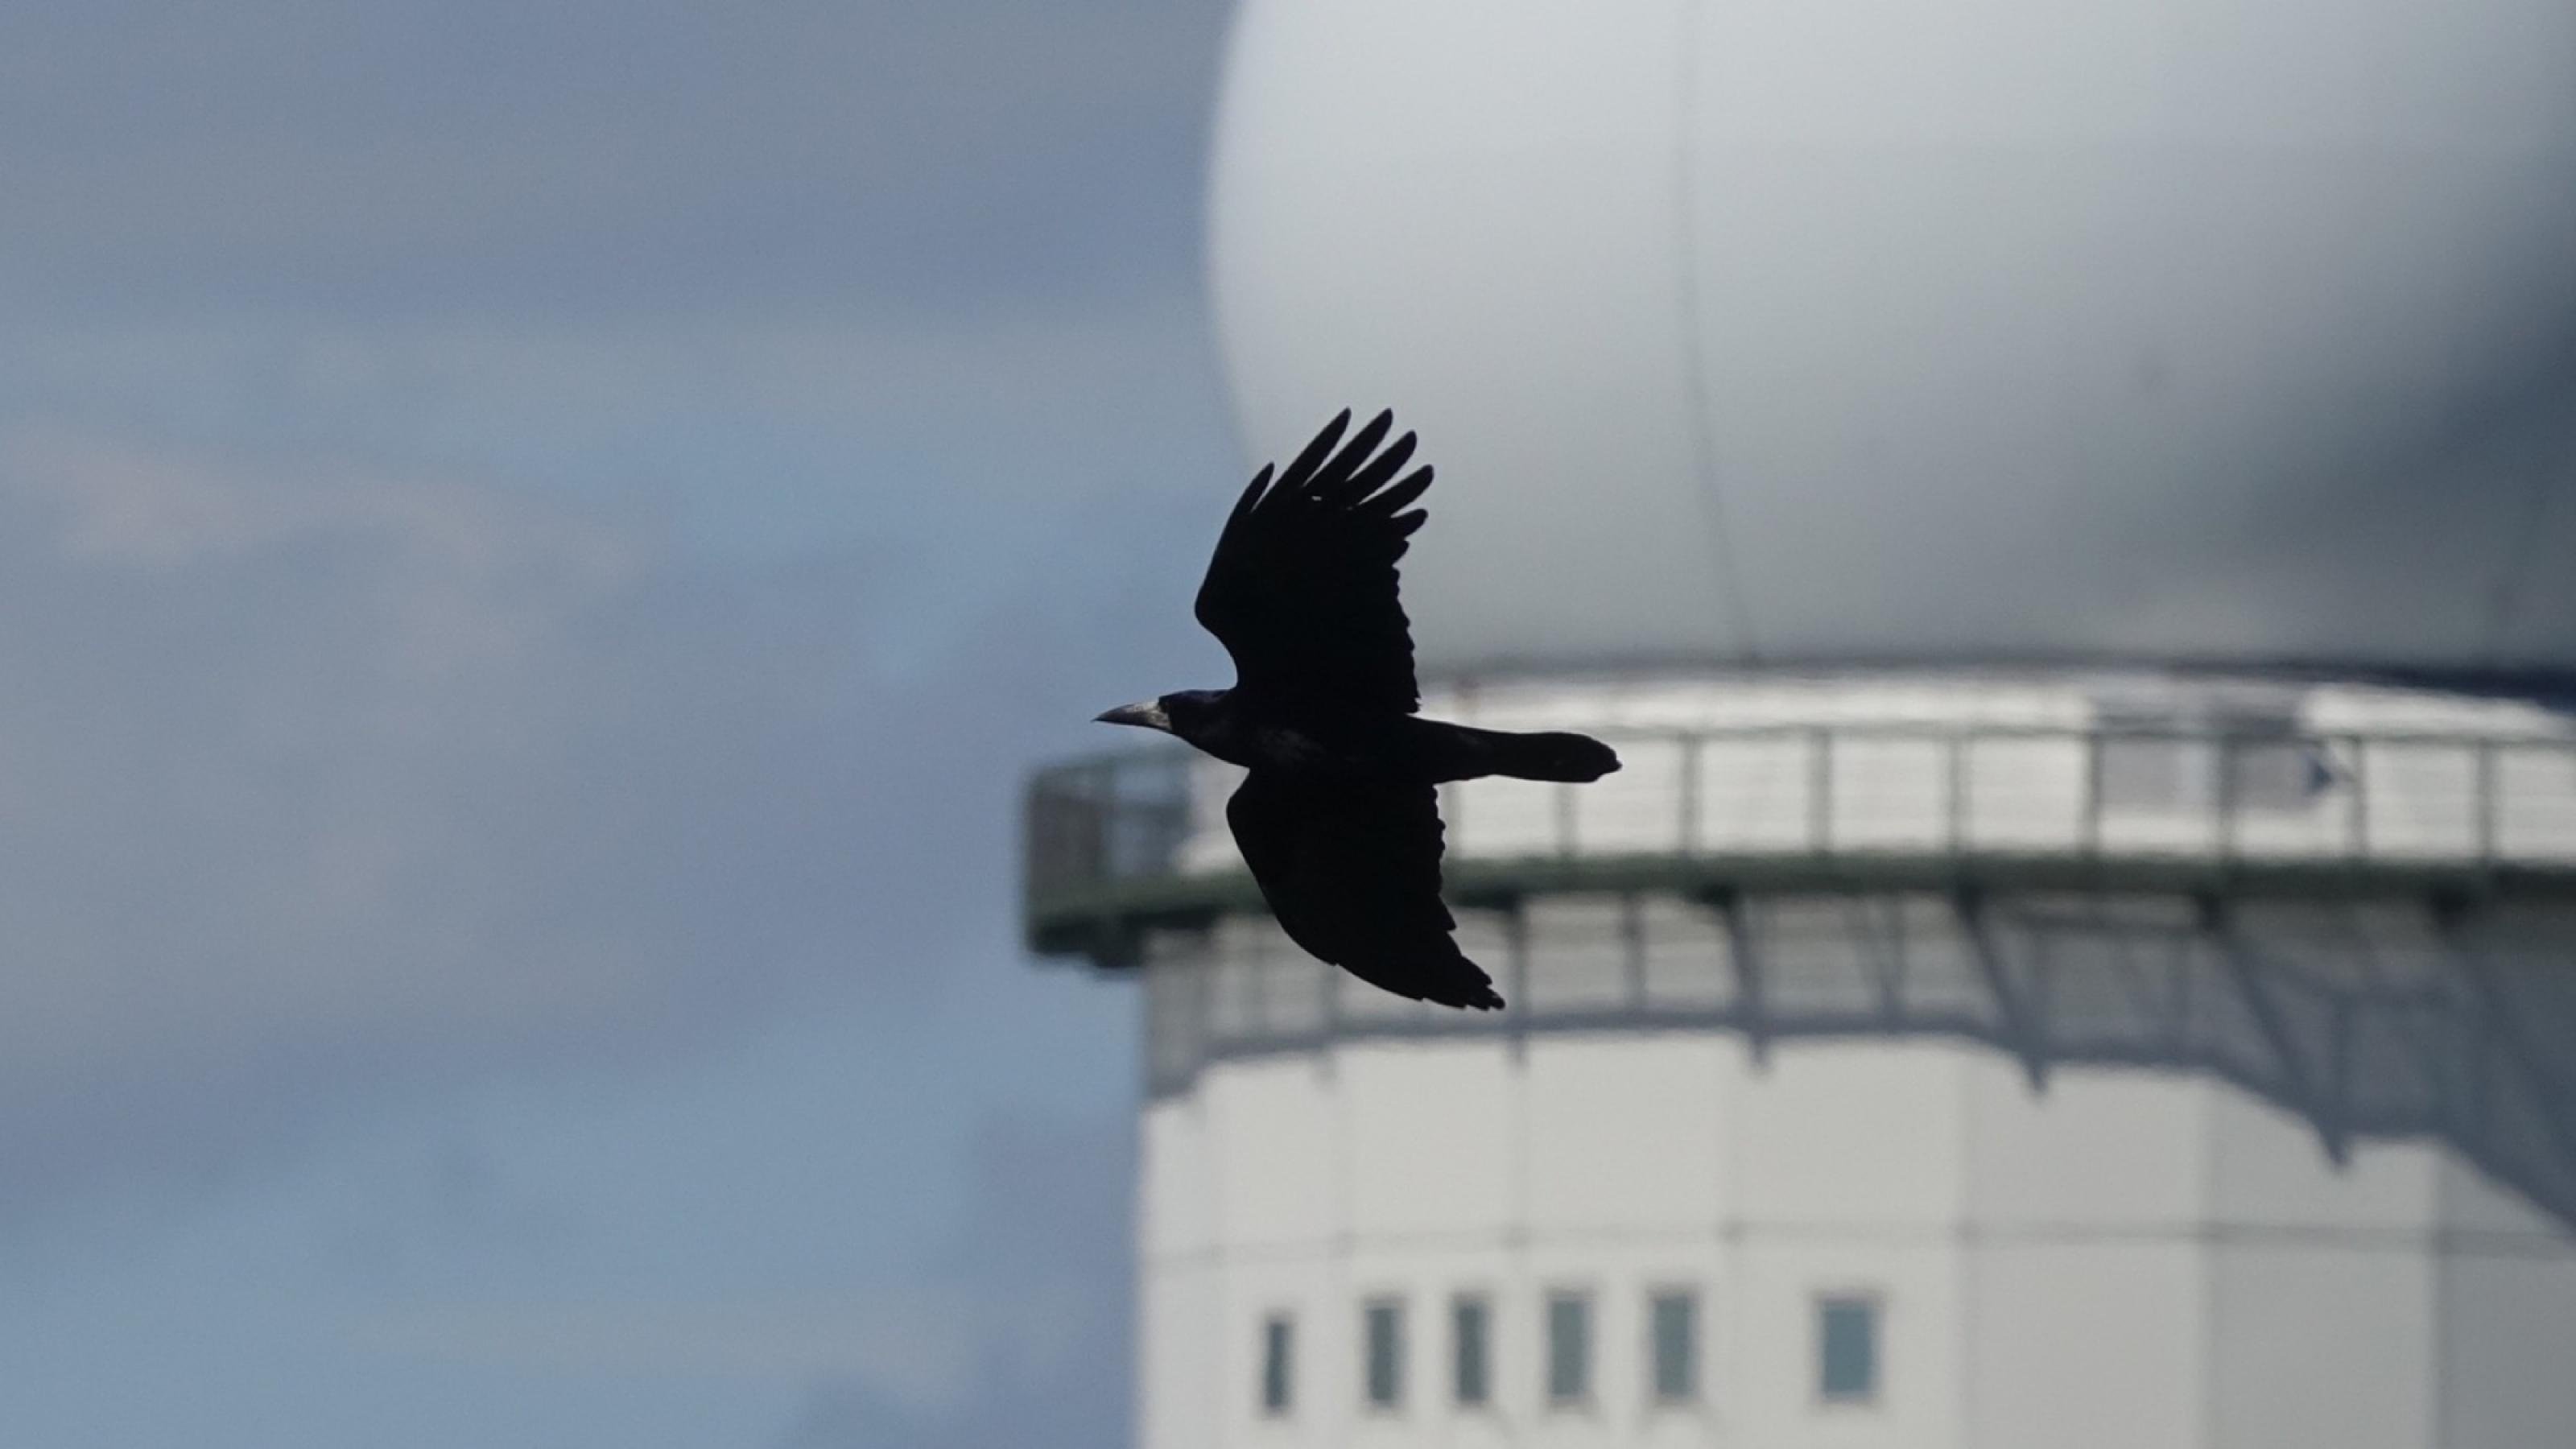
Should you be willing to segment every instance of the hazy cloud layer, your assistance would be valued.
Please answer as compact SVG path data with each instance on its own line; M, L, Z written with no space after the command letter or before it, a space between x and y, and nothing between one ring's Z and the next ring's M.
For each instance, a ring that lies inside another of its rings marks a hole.
M979 1449L991 1445L1046 1444L1072 1449L1112 1449L1127 1442L1131 1283L1124 1255L1101 1248L1125 1241L1133 1158L1133 1122L1011 1115L987 1119L972 1135L965 1198L942 1243L907 1281L816 1288L790 1298L710 1300L667 1297L627 1301L451 1303L373 1315L350 1326L353 1338L374 1353L422 1361L565 1375L661 1375L795 1388L802 1397L776 1442L806 1449Z
M1131 1386L1130 1278L1124 1262L1083 1259L1064 1245L1124 1238L1128 1227L1128 1183L1133 1166L1132 1128L1124 1122L1082 1129L1033 1121L989 1124L979 1139L971 1209L960 1222L950 1267L966 1301L986 1320L973 1362L952 1391L902 1381L869 1367L821 1380L778 1449L980 1449L990 1445L1045 1444L1065 1449L1120 1449L1127 1444Z
M619 1053L742 1018L810 986L856 976L889 1012L934 990L945 952L1006 943L1011 798L1035 739L1090 700L1076 673L1097 624L1002 594L959 617L955 641L890 668L871 636L903 602L864 556L731 576L691 570L638 529L460 484L285 471L57 436L18 435L0 446L0 724L0 925L14 953L0 1004L0 1204L32 1202L118 1167L209 1167L369 1085L575 1051Z
M113 1L0 7L0 774L0 1230L109 1200L184 1215L204 1180L327 1180L332 1127L393 1121L378 1104L489 1090L573 1063L660 1065L838 995L897 1032L986 1030L1013 951L1014 803L1029 761L1090 742L1092 711L1217 668L1181 610L1235 472L1197 294L1202 151L1223 0L706 6ZM778 1346L777 1393L806 1396L801 1442L1116 1444L1125 1434L1124 1122L992 1129L975 1182L885 1188L971 1203L953 1248L867 1314L721 1308L673 1287L674 1317L570 1307L433 1305L372 1330L403 1353L683 1355L707 1337ZM147 1404L266 1358L247 1338L235 1363L174 1345ZM927 1082L920 1133L963 1133L981 1110ZM885 1216L833 1224L899 1255L920 1231ZM578 1255L595 1218L546 1216L546 1255ZM0 1327L49 1342L70 1325L25 1302ZM173 1265L218 1320L220 1265ZM250 1231L222 1263L302 1251ZM39 1253L57 1293L85 1292L72 1261ZM101 1269L98 1313L138 1291ZM436 1401L428 1372L385 1391ZM219 1406L186 1437L224 1443Z
M1213 0L972 0L936 5L794 3L741 9L583 0L547 6L269 0L215 7L135 0L123 4L15 6L0 14L0 171L12 198L0 227L0 291L31 310L290 306L296 310L637 313L747 304L791 310L1061 298L1069 289L1157 286L1196 255L1196 167L1224 7Z

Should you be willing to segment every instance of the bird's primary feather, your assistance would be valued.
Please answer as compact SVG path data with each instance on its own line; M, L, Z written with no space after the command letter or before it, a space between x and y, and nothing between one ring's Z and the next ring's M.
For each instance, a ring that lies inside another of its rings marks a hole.
M1409 432L1378 454L1393 418L1384 412L1335 450L1350 419L1347 410L1326 427L1274 480L1266 467L1238 501L1220 536L1196 602L1197 619L1226 646L1237 667L1239 688L1277 700L1313 699L1334 706L1411 713L1419 703L1409 623L1399 602L1397 564L1425 515L1402 511L1428 488L1434 471L1426 466L1388 487L1410 457L1416 442Z

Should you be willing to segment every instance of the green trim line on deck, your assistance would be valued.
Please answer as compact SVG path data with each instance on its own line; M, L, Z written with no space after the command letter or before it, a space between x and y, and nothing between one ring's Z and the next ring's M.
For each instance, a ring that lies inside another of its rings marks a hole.
M1535 896L1644 893L1713 900L1741 894L1804 895L2010 891L2318 899L2414 897L2456 902L2510 899L2576 900L2576 864L2526 864L2466 860L2125 854L1888 852L1723 855L1659 853L1452 859L1445 871L1445 896L1458 909L1505 909ZM1098 968L1114 970L1135 966L1146 930L1203 928L1227 916L1265 916L1266 908L1248 873L1229 871L1141 875L1025 897L1022 926L1028 949L1043 957L1086 957Z

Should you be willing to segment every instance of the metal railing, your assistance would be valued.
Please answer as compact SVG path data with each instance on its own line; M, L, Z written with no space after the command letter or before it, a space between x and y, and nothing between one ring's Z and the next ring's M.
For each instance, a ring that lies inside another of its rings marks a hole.
M1657 861L1697 865L2037 862L2217 867L2374 865L2450 869L2576 871L2576 738L2394 732L2216 732L2149 729L1870 724L1597 731L1623 755L1622 771L1584 786L1488 779L1442 787L1451 878L1527 867ZM1166 748L1104 755L1037 771L1026 792L1025 891L1033 932L1052 913L1096 913L1122 893L1177 900L1241 874L1222 809L1241 772L1182 750Z

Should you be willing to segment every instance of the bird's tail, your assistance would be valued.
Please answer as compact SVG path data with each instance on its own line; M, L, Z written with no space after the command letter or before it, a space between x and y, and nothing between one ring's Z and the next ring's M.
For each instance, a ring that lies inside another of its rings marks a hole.
M1566 732L1513 733L1458 727L1471 745L1479 775L1500 775L1524 780L1579 783L1593 781L1620 768L1620 760L1609 746L1586 735Z

